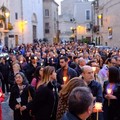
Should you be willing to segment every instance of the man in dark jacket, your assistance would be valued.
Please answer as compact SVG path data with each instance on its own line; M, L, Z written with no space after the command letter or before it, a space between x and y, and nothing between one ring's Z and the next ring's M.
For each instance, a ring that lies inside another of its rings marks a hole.
M94 102L93 96L89 89L86 87L78 87L74 89L73 90L70 95L68 101L68 112L67 112L63 115L62 120L86 120L92 112L93 108L93 100Z
M94 97L95 99L96 97L96 102L101 102L102 104L103 100L102 89L101 84L94 80L94 73L91 66L86 65L83 67L83 71L82 75L84 80L87 84L89 88L90 88L92 93ZM96 120L96 114L92 114L92 120ZM102 115L102 113L100 113L99 116L99 120L103 120Z
M60 58L60 64L61 68L57 70L57 79L58 83L62 84L66 84L69 80L75 77L77 77L77 75L76 71L68 66L68 58L65 56L61 57ZM66 80L63 79L66 77Z

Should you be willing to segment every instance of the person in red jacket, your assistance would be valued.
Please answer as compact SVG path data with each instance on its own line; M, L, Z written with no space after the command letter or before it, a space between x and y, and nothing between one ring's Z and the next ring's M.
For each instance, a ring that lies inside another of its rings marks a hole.
M4 95L1 88L0 89L0 120L2 120L2 111L1 102L5 101L4 100Z

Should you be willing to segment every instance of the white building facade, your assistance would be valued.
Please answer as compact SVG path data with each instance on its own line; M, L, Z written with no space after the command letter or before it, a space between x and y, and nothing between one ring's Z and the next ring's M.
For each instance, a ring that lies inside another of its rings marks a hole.
M10 13L10 17L5 19L7 20L8 18L8 22L12 23L13 29L8 32L9 33L3 34L9 38L7 39L3 39L2 37L2 43L9 46L10 47L14 47L16 45L24 43L27 44L27 43L31 43L35 42L32 40L37 39L43 39L43 1L41 0L16 0L2 0L2 2L0 2L0 6L2 6L4 2L4 6L8 9Z
M59 17L59 27L61 32L60 36L61 40L65 40L67 41L72 37L76 37L77 40L82 40L83 38L85 39L87 38L90 43L92 40L92 31L91 29L92 19L91 2L87 0L65 0L61 2L61 9L62 11L60 16ZM68 6L68 10L67 8Z

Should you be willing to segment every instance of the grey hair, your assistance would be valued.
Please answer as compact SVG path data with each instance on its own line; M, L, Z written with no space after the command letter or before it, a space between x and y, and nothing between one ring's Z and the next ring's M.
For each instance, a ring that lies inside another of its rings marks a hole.
M23 84L29 84L29 83L24 73L23 72L19 72L15 74L15 78L16 76L16 75L20 74L22 76L23 80Z

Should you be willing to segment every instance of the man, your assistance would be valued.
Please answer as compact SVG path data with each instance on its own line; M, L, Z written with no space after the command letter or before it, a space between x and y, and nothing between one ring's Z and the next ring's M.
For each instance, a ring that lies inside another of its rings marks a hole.
M86 87L76 87L71 93L68 99L68 112L66 112L63 116L62 120L86 120L90 115L92 112L94 103L93 105L93 103L94 99L92 94L88 88Z
M65 56L61 57L60 58L60 64L61 68L57 70L57 79L58 83L62 84L66 84L68 81L74 77L77 77L77 75L76 71L68 66L68 58ZM66 77L66 80L62 79L65 77Z
M81 74L82 72L82 67L86 64L85 59L81 58L79 58L78 61L78 65L75 69L75 70L77 73L78 78Z
M116 59L116 66L120 71L120 56L117 56Z
M84 80L87 84L89 88L90 88L92 93L94 97L95 99L96 97L96 102L101 102L102 103L103 102L102 89L101 84L94 80L94 74L93 70L91 66L86 65L82 67L84 68L83 69L82 76ZM92 114L92 120L96 120L96 115L94 114ZM100 115L99 120L102 120L102 115Z

